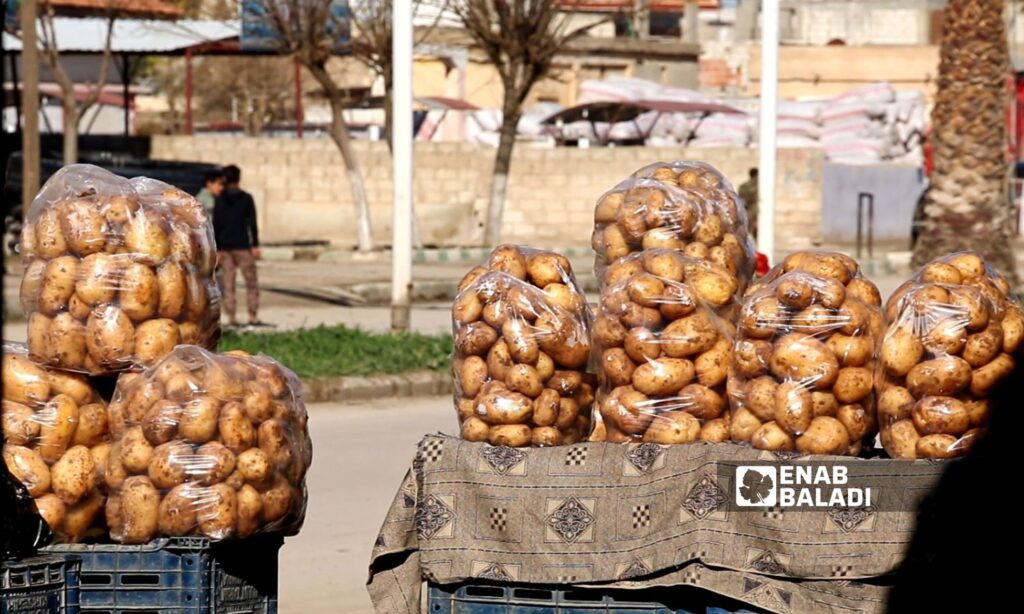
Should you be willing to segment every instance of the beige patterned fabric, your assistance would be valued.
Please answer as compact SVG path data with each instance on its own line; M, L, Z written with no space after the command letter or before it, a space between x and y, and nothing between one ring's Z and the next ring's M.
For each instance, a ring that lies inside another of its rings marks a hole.
M733 487L721 465L778 460L802 462L796 455L776 455L733 444L680 445L584 443L564 447L517 449L468 442L444 436L429 436L421 442L415 459L389 511L374 548L370 567L369 590L378 612L420 612L421 580L447 584L475 579L521 583L630 588L682 585L696 586L775 612L832 611L881 612L886 590L883 577L895 570L911 537L917 504L939 479L944 465L936 462L814 458L812 462L841 461L873 486L878 497L871 507L805 511L775 508L737 509L729 503Z

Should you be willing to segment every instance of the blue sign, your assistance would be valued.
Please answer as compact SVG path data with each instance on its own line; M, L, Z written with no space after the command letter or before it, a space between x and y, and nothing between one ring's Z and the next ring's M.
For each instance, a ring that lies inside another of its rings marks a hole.
M7 0L4 4L4 30L13 34L20 33L20 0Z
M274 0L241 0L241 46L243 50L281 50L284 46L284 39L278 25L270 14L268 4L275 4L282 17L283 27L301 28L299 23L306 20L302 17L293 18L288 15L289 5L295 4ZM334 54L343 55L350 53L351 31L351 11L347 0L330 0L329 17L319 34L328 45ZM328 0L313 0L309 3L323 2ZM300 32L296 32L295 38L301 38Z

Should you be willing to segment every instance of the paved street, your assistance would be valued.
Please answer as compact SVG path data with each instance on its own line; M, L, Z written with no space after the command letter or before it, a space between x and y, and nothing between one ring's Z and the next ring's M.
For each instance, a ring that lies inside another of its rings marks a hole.
M423 435L437 431L454 433L455 414L448 397L384 400L359 405L319 404L309 406L311 434L314 446L314 461L308 478L309 502L305 525L299 536L287 539L280 558L280 611L284 614L346 613L355 614L372 613L372 608L365 587L370 550L384 516L413 457L416 444Z

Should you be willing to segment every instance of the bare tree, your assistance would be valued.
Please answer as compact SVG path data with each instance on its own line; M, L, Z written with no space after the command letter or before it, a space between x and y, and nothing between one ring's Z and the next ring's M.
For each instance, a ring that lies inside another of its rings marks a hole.
M273 28L280 39L284 53L296 57L320 85L330 106L332 117L330 135L342 156L356 209L357 235L357 246L360 251L372 250L374 246L372 237L370 216L363 176L351 146L351 140L344 116L346 98L345 91L333 78L327 70L327 64L336 45L339 25L332 12L332 0L260 0L260 6L267 16L269 25Z
M352 17L355 28L352 50L353 56L383 80L384 88L384 107L385 117L384 136L390 150L391 144L392 85L393 81L392 62L392 0L361 0L352 6ZM437 8L435 19L431 25L414 31L414 46L424 41L429 35L440 19L448 0L413 0L413 15L419 15L423 7L429 6Z
M496 155L485 229L486 245L496 245L499 241L508 177L518 124L522 114L522 107L532 88L536 83L551 73L555 56L572 40L583 35L601 22L596 20L578 28L570 25L571 3L548 0L452 0L449 6L458 15L469 35L482 50L498 72L504 89L502 109L503 117L498 150Z
M268 123L285 119L294 114L293 65L291 58L271 56L249 57L204 57L195 74L195 81L198 91L202 92L200 106L205 118L214 121L225 121L234 120L236 115L240 118L247 136L260 136Z
M78 163L78 138L80 121L97 102L108 77L111 60L111 44L116 16L117 4L116 0L108 1L106 22L107 28L103 53L101 57L97 81L88 85L84 99L80 102L76 101L75 84L61 62L54 19L55 15L54 5L47 0L43 0L39 17L41 34L40 43L42 49L41 60L61 89L62 97L63 129L63 161L64 165ZM128 101L124 101L126 114Z

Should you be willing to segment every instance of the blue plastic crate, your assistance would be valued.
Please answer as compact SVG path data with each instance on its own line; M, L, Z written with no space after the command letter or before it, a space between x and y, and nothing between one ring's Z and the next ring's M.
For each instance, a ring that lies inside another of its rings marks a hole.
M80 606L82 612L180 613L275 614L277 610L277 586L278 552L283 542L281 536L260 536L244 540L213 542L205 538L164 538L142 545L92 544L61 544L44 548L49 552L74 555L81 559L80 588Z
M8 561L0 562L0 614L77 614L79 610L79 561L73 557L49 556L37 556L17 561Z
M428 588L428 614L754 614L760 610L751 609L743 604L710 592L692 587L674 587L670 589L617 590L547 587L549 586L480 584L442 585L430 584Z

